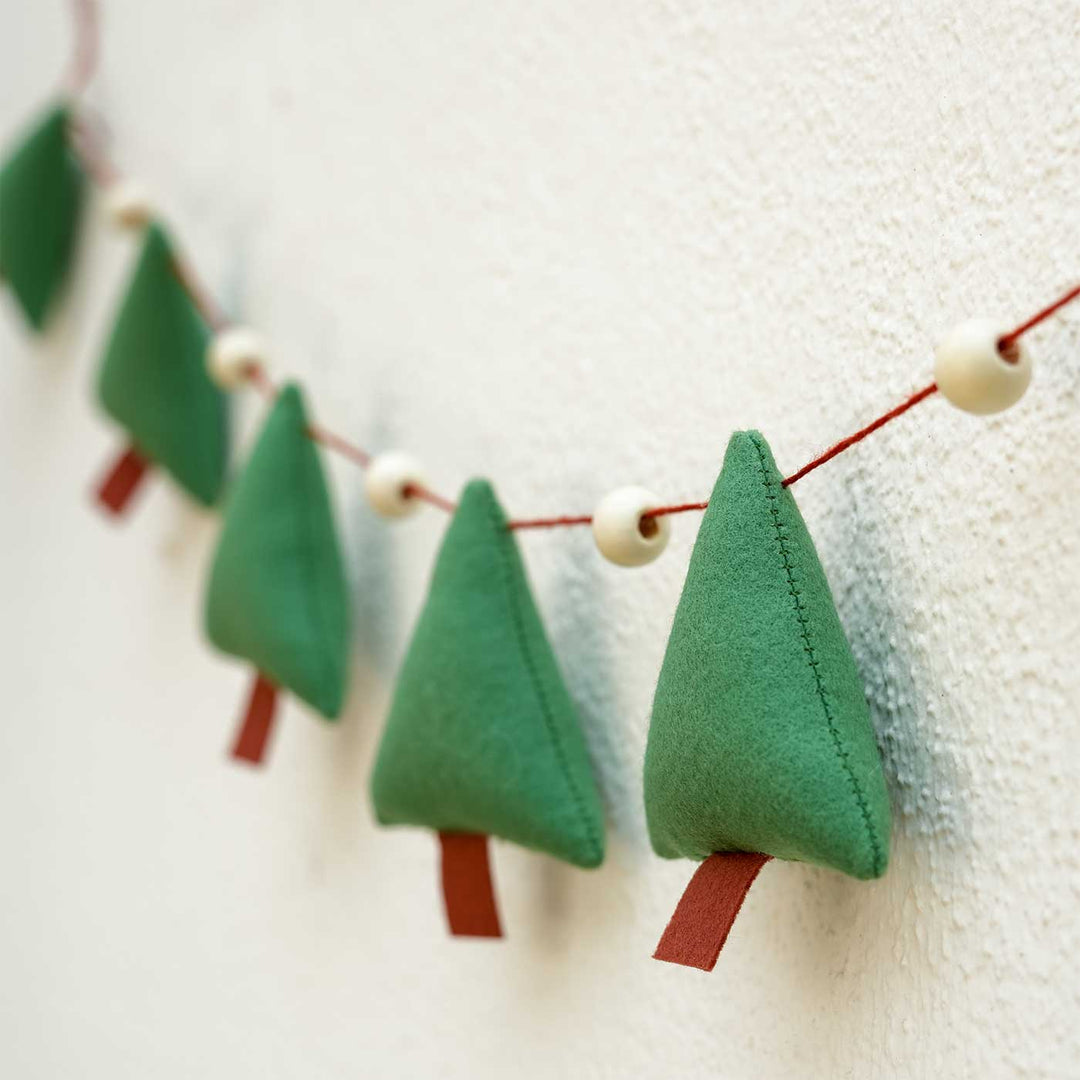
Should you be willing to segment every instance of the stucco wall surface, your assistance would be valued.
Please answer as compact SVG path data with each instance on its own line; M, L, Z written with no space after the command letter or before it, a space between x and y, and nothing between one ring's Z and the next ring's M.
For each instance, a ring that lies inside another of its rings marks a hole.
M331 462L359 625L351 702L336 730L289 703L266 771L242 771L224 756L249 673L209 652L198 626L215 522L158 481L120 528L103 521L87 494L119 440L92 403L92 372L133 249L92 210L69 305L44 342L27 341L6 298L0 324L0 482L3 708L0 741L0 1073L11 1078L678 1078L686 1080L1080 1078L1080 663L1080 314L1074 311L1032 334L1036 380L1021 405L996 419L968 418L935 399L796 487L865 681L894 803L894 858L886 879L869 885L806 866L774 863L762 873L712 976L656 963L649 956L692 868L654 858L646 843L640 778L650 699L697 522L682 516L666 556L640 572L602 563L586 530L535 533L522 539L539 602L586 726L609 817L609 861L590 874L499 844L493 857L508 936L502 945L447 940L435 887L435 842L420 831L375 829L365 793L377 736L445 520L434 510L389 528L367 511L355 469ZM322 0L107 0L102 71L90 95L111 129L117 161L147 183L217 295L272 342L275 373L302 378L323 421L373 448L406 447L427 461L441 491L487 474L512 515L588 510L612 486L640 482L678 501L707 495L733 428L760 427L789 471L928 381L934 340L956 320L981 313L1023 318L1080 275L1080 3L559 1L544 3ZM2 0L0 131L7 139L54 82L70 38L64 4ZM245 439L261 412L253 395L242 404Z

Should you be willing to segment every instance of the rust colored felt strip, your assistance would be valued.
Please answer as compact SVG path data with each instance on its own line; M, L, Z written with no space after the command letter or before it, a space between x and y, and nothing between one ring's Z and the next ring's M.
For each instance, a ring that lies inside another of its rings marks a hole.
M142 456L134 446L129 446L118 458L97 490L97 498L100 504L113 515L118 516L124 512L150 465L149 460Z
M455 936L490 937L497 938L502 936L490 868L487 836L483 834L448 832L440 832L442 885L446 912L451 934Z
M274 716L277 694L277 687L260 672L254 681L248 705L240 731L232 750L232 758L258 765L262 763L272 726Z
M700 865L683 894L654 954L656 959L709 971L713 969L747 893L758 873L771 856L758 853L730 852L713 854Z

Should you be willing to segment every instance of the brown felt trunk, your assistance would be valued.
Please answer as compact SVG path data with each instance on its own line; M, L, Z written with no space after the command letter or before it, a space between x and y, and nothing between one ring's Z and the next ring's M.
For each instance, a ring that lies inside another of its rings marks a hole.
M265 755L273 725L277 696L277 687L262 674L258 673L253 684L247 708L238 735L231 752L233 758L255 764L261 764Z
M134 446L128 446L116 460L97 489L97 500L110 513L115 516L123 514L146 474L150 466L149 460L142 456Z
M446 913L451 935L460 936L500 938L502 934L491 875L487 836L483 834L448 832L440 832L442 886Z
M758 853L729 852L713 854L701 863L684 892L654 954L656 959L709 971L713 969L747 893L758 873L771 856Z

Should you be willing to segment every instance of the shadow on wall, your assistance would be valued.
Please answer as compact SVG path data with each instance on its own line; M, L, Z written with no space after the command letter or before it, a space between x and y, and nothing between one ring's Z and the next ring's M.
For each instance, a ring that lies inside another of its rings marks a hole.
M893 817L890 866L883 880L864 883L815 867L778 863L764 880L787 894L780 916L786 926L775 938L789 954L780 958L798 996L816 1018L815 1031L823 1046L839 1046L859 1025L879 1023L881 1015L894 1015L897 1026L903 1023L904 1003L920 990L910 981L920 965L903 962L917 952L930 964L946 947L940 942L927 942L920 912L934 905L931 896L946 895L963 874L964 851L970 842L970 823L960 796L968 784L947 744L934 736L938 703L926 699L917 672L928 670L928 657L919 655L920 627L929 616L921 611L895 523L886 521L873 485L849 481L829 488L831 513L818 551L827 551L838 609L864 682L888 784ZM891 1038L892 1024L882 1036Z
M893 850L903 863L932 841L936 847L956 848L970 841L970 825L959 793L966 789L970 778L957 774L958 762L933 733L940 704L926 695L917 673L929 670L928 656L918 654L927 637L920 628L930 617L909 585L914 580L909 568L917 559L905 559L902 552L903 537L893 522L885 521L873 485L860 485L858 497L849 484L833 491L838 503L833 520L843 523L843 532L829 549L834 563L854 568L845 580L846 588L837 597L839 610L863 680L888 785L893 815Z
M594 871L583 871L553 858L538 856L529 860L531 916L526 922L531 943L546 950L554 962L577 946L573 897L587 895L591 925L624 926L629 914L617 906L621 892L611 887L611 859L613 846L642 846L645 826L641 802L640 753L634 740L627 737L626 717L618 715L619 698L611 652L610 621L596 617L596 613L611 610L599 559L595 557L591 534L586 530L564 538L586 549L585 558L574 558L574 550L562 550L555 578L538 600L561 670L578 710L605 810L607 834L605 864Z
M395 572L393 529L373 513L364 498L361 474L351 469L347 505L340 509L341 518L350 525L341 531L349 538L345 559L353 601L353 659L347 703L331 739L324 741L325 782L319 785L322 801L319 832L339 853L352 860L375 828L367 796L369 775L396 673L396 660L391 651L400 629L395 617L400 607L394 588ZM372 431L373 446L387 445L387 434L381 420ZM375 416L390 415L382 409Z

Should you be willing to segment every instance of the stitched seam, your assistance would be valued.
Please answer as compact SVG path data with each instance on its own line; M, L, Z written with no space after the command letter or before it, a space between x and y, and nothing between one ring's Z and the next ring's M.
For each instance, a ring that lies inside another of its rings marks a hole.
M574 781L565 752L557 731L540 675L528 646L523 617L514 584L508 547L513 541L509 533L500 535L505 529L505 523L500 520L496 509L491 507L491 519L496 531L497 541L496 545L502 566L504 583L509 600L512 622L520 653L533 686L552 745L585 834L586 839L594 855L600 851L600 845L585 807L584 800Z
M778 506L779 496L774 492L775 482L769 477L764 452L759 439L749 435L758 454L763 484L765 488L779 549L803 644L814 677L817 694L820 700L837 756L851 784L857 804L864 821L873 857L873 870L876 875L881 873L881 848L870 815L866 799L849 760L849 756L843 745L828 699L818 659L809 632L809 617L796 583Z
M296 467L297 485L304 503L303 526L307 541L308 557L303 561L308 587L304 591L315 598L309 609L312 614L317 636L321 646L318 650L319 662L326 685L333 681L333 676L329 669L329 659L330 645L321 590L317 588L318 583L312 556L314 549L314 535L311 523L312 502L304 468L304 453L296 454ZM316 457L316 468L320 467ZM306 442L306 432L303 436Z
M192 299L179 284L174 273L176 254L167 236L161 233L163 255L161 267L170 287L181 300L183 321L190 320L202 336L192 367L196 387L200 377L206 379L205 357L212 334L206 322ZM197 456L205 478L218 474L217 485L209 484L206 493L209 497L207 505L211 505L220 499L222 482L221 477L223 470L214 468L213 449L208 439L194 440L199 449ZM196 496L202 502L202 494ZM193 482L192 489L199 485Z

